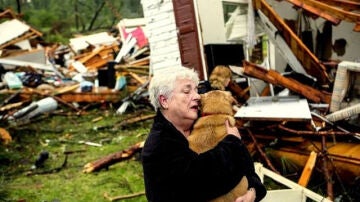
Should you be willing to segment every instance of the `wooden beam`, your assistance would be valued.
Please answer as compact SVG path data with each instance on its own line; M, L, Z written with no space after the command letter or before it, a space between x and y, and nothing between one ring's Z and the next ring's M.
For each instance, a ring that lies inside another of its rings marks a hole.
M298 7L302 8L307 11L317 16L324 18L324 19L329 21L336 25L338 25L341 21L340 19L332 16L327 13L324 12L324 11L309 5L303 3L303 1L297 0L285 0L287 1Z
M331 94L324 93L307 85L301 83L293 79L284 77L279 73L274 70L266 70L266 69L259 66L258 65L244 60L243 63L244 70L244 74L257 78L275 85L282 86L294 92L298 93L302 95L308 99L316 103L324 102L325 103L329 104L331 100Z
M317 1L322 2L330 6L334 6L342 8L343 10L352 11L356 10L360 10L360 1L342 0L319 0Z
M360 15L359 13L351 12L346 11L338 7L332 6L327 3L329 2L323 2L312 0L302 0L304 4L306 4L314 7L324 11L325 12L326 12L333 16L349 22L360 22Z
M360 6L359 7L359 2L346 1L320 0L301 0L300 2L296 0L287 0L287 1L296 5L304 8L305 10L305 7L312 7L321 11L321 12L318 13L319 16L322 15L321 17L329 15L341 20L344 20L349 22L356 23L356 24L353 30L357 31L358 26L356 25L360 23L360 13L358 12L352 12L348 10L358 10ZM298 4L300 3L301 5Z
M298 184L304 187L306 187L310 179L313 169L315 166L317 157L317 153L313 151L312 151L309 156L308 160L307 161L300 177L298 181Z
M325 65L321 64L317 57L312 53L302 41L284 21L265 0L254 0L254 8L261 11L274 25L278 31L278 32L284 39L296 57L304 68L306 72L310 75L314 77L318 80L320 84L329 84L330 78L326 71Z

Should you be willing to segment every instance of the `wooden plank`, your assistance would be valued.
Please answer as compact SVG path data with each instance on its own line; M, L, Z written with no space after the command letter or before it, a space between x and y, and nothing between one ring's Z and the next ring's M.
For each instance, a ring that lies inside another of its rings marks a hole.
M317 153L313 151L310 154L309 158L306 163L302 173L298 181L298 184L304 187L306 187L310 179L313 169L315 166L317 157Z
M360 22L360 15L359 13L351 12L346 11L341 8L329 5L327 2L323 2L312 0L302 0L302 1L304 4L312 6L321 10L324 12L328 13L328 14L343 20L350 22L356 22L356 23Z
M331 100L331 95L326 93L324 93L307 85L301 83L293 79L284 77L279 73L274 70L266 70L266 69L259 66L258 65L244 60L243 63L244 70L244 74L257 78L275 85L279 85L284 87L287 88L292 91L300 94L312 101L316 103L323 102L329 104Z
M60 95L56 95L65 102L84 102L93 103L112 102L118 102L122 100L125 96L123 92L112 92L110 88L108 91L95 93L93 92L72 92L64 93Z
M303 1L297 0L285 0L292 4L301 8L302 8L307 11L320 17L324 18L324 19L329 21L336 25L340 23L341 21L340 19L333 16L329 14L324 12L320 9L314 7L303 3Z

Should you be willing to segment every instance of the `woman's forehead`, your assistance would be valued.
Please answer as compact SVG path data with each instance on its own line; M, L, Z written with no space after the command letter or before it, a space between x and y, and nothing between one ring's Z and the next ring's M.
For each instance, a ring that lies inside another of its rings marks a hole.
M194 87L196 86L195 82L190 79L177 79L176 82L176 86L179 87L183 88L184 87L190 87L188 88Z

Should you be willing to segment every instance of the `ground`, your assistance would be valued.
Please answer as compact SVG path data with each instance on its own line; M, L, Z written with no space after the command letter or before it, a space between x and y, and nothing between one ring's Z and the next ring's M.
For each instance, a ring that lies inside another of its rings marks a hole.
M107 105L103 110L98 104L91 109L87 109L86 114L78 115L74 112L64 112L60 110L48 115L44 115L23 125L7 124L2 123L12 136L12 142L7 145L0 145L0 201L17 201L36 202L43 201L51 202L59 201L63 202L102 201L110 201L103 196L106 192L110 197L144 192L143 175L138 153L130 159L114 164L107 169L91 173L83 173L84 165L112 153L121 151L145 139L149 131L152 119L125 124L123 121L139 116L139 113L153 113L153 111L147 111L133 112L122 115L117 115L114 109ZM41 152L47 152L50 157L34 170L34 164L40 157ZM122 201L146 201L145 196L141 196ZM103 145L101 146L93 146L80 142L85 141ZM68 159L64 165L65 155Z

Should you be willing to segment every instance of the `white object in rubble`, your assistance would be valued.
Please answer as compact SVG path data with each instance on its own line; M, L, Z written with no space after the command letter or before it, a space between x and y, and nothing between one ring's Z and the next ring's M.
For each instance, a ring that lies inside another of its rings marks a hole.
M12 119L29 119L41 114L48 113L57 109L58 104L56 100L55 99L51 97L48 97L32 103L26 107L21 109L13 114Z
M22 83L20 79L15 73L11 72L6 72L3 79L10 89L18 89L23 87Z

